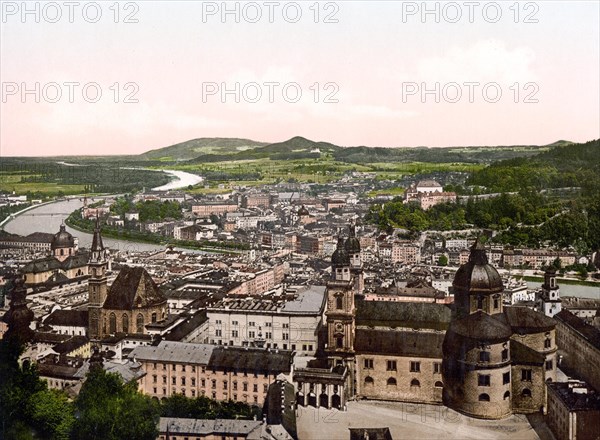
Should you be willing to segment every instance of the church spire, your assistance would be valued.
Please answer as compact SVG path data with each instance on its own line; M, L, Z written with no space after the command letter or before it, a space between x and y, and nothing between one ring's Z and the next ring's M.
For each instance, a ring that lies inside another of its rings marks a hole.
M9 309L3 318L4 322L8 324L8 329L4 337L8 339L11 338L16 338L20 344L25 344L33 339L34 331L29 327L34 317L33 312L27 307L26 294L26 289L24 286L24 281L19 273L13 281L13 286L10 295L10 305Z

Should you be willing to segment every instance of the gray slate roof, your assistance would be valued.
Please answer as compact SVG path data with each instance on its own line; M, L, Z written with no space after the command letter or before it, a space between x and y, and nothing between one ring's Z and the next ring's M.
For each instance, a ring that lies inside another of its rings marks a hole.
M157 346L148 346L136 347L129 355L130 360L134 358L141 361L160 362L186 363L191 364L207 365L211 357L213 351L216 347L213 345L167 341L163 341Z

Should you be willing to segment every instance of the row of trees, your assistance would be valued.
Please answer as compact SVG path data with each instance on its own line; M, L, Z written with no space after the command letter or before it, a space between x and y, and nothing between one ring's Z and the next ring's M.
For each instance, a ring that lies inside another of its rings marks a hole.
M151 200L134 202L133 197L130 195L117 198L111 208L111 212L122 217L125 213L135 211L139 212L139 218L141 222L152 221L161 221L167 218L176 219L182 219L182 214L180 202L174 201L167 201Z

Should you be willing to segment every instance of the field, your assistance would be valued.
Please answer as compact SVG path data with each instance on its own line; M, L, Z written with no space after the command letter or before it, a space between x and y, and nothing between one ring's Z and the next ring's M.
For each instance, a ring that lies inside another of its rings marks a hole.
M239 185L252 186L282 182L294 181L304 183L317 183L324 184L334 182L350 171L374 173L375 179L380 180L393 180L401 178L407 175L432 172L470 172L484 168L483 164L406 162L362 164L355 164L336 161L326 154L318 159L276 160L264 159L214 162L199 164L175 164L171 168L199 174L205 176L210 188L198 187L191 191L197 193L215 193L226 192L227 188ZM400 188L392 190L382 190L383 193L389 193L402 194Z
M0 192L10 192L14 191L18 194L25 194L29 192L34 193L39 193L45 195L55 195L62 194L66 195L77 194L84 193L85 185L75 184L69 184L46 182L24 182L21 180L31 177L35 177L35 175L27 174L18 175L5 173L0 173Z

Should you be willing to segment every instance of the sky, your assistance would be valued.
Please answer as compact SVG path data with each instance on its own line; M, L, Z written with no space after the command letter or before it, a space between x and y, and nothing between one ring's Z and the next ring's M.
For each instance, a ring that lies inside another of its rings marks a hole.
M561 139L582 142L600 138L600 1L498 2L376 2L372 1L302 2L270 1L260 2L3 2L0 35L0 156L136 154L199 137L233 137L273 143L297 136L344 146L429 147L484 145L545 145Z

